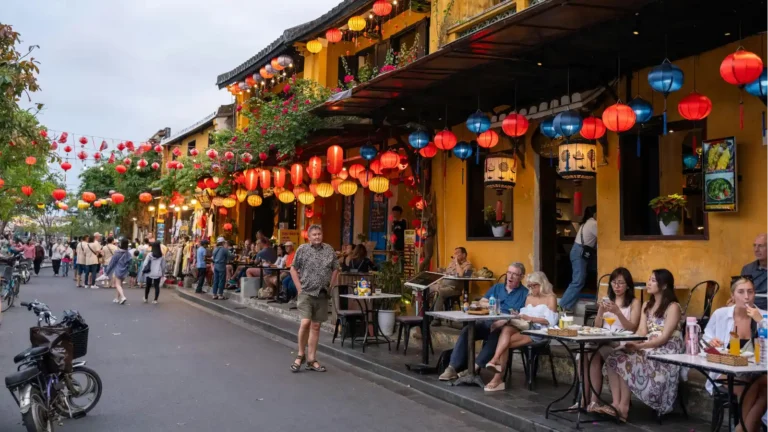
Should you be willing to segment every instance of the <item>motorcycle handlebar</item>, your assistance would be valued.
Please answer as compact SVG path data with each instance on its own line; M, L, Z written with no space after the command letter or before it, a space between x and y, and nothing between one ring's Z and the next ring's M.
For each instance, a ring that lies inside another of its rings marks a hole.
M30 305L30 304L26 302L22 302L19 304L23 307L29 307Z

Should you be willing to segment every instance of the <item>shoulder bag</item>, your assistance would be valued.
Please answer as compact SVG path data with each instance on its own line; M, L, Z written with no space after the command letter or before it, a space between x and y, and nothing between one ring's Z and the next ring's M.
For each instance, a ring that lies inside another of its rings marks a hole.
M586 225L586 223L580 228L579 233L581 242L582 250L583 248L581 255L583 259L588 260L594 259L596 256L596 248L588 246L584 243L583 234L583 230Z

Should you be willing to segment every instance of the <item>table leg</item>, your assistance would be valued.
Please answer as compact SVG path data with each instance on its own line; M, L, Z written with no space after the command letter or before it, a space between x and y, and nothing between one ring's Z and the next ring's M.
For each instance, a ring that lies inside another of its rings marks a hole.
M387 342L388 346L388 350L391 351L391 341L381 330L378 319L378 308L371 308L374 337L377 344L380 342L379 335Z
M561 412L570 412L570 409L552 409L552 406L567 398L573 390L576 392L578 397L578 389L577 385L578 377L578 365L576 361L575 357L572 351L568 345L561 340L555 338L554 340L558 341L567 351L571 359L574 370L574 378L571 385L568 389L562 396L550 403L547 407L545 411L545 418L549 418L550 413L555 414ZM577 421L577 428L579 428L579 424Z
M467 328L468 356L467 363L468 371L467 375L456 380L451 384L455 386L466 384L469 385L476 385L480 387L485 387L485 384L480 376L475 374L475 321L467 321L468 330Z
M358 304L359 308L363 311L364 323L364 333L362 345L362 350L364 354L367 344L368 330L369 323L368 314L368 309L367 302L361 303L360 299L355 299ZM365 304L365 306L362 305Z
M620 424L619 416L618 412L612 404L601 399L601 389L595 389L592 384L589 366L586 369L586 380L582 379L585 383L583 395L585 395L583 399L583 409L586 410L590 403L591 395L594 393L600 404L606 406L614 412L616 422ZM587 364L591 367L591 364L599 354L599 348L604 344L599 344L595 349ZM580 355L584 363L585 356L584 347L582 344ZM585 370L583 363L581 371ZM594 414L593 412L588 414Z
M431 317L425 313L430 310L429 299L429 289L422 291L422 302L419 313L423 318L421 327L422 333L422 364L406 364L406 369L422 374L428 374L437 372L437 368L429 365L429 342L428 337L430 330L430 323Z
M734 431L736 426L737 419L739 418L739 414L735 411L739 411L737 409L733 392L734 392L734 374L728 374L727 377L728 397L729 401L729 431Z

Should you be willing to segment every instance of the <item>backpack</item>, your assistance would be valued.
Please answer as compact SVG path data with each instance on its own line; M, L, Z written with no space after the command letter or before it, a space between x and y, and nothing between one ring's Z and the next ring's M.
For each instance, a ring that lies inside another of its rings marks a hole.
M39 245L35 246L35 259L43 259L45 256L45 252L43 247Z

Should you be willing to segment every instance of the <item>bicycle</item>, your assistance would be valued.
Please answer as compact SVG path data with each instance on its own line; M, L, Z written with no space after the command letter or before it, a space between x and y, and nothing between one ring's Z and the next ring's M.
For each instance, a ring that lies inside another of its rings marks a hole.
M0 268L0 301L2 302L0 305L0 311L4 312L13 307L15 300L19 292L19 286L21 282L19 275L14 275L13 266L7 265Z

